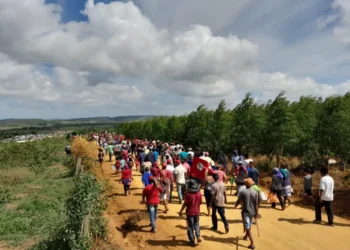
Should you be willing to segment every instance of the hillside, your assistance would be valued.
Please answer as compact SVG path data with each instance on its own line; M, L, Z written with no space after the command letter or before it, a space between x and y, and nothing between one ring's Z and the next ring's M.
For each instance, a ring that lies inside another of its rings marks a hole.
M13 118L0 120L0 129L13 128L17 128L33 126L50 126L60 124L62 125L67 124L100 124L105 123L105 124L122 122L133 121L138 121L148 119L154 116L148 116L137 115L133 116L127 116L105 117L91 117L85 118L63 119L48 120L42 119L11 119Z

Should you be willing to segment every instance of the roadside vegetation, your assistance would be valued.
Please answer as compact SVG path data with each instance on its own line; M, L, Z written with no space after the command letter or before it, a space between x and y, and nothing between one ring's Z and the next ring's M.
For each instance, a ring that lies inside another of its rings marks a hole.
M92 148L80 148L90 145L85 139L78 137L73 143L72 150L73 154L72 158L67 158L64 151L66 139L48 139L36 142L20 143L0 143L0 247L7 247L19 246L25 249L89 249L94 239L105 234L105 226L102 216L104 204L101 198L104 190L90 170L93 161L88 152L93 152ZM74 176L77 157L83 157L84 172L78 176Z

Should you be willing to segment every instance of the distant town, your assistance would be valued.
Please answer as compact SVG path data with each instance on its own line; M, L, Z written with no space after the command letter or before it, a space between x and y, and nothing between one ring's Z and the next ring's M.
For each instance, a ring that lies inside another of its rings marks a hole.
M22 143L41 140L48 138L61 137L67 136L66 135L71 133L71 131L56 131L56 132L41 134L34 134L18 135L11 138L8 138L1 141L0 142L7 143L13 142Z

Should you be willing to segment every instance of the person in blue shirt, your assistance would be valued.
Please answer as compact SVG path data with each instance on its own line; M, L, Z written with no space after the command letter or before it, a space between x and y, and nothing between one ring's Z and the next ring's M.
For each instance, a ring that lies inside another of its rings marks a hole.
M142 183L144 184L144 188L145 187L150 184L149 180L149 176L152 176L151 172L150 174L150 170L147 166L145 169L145 172L142 176Z
M188 157L188 152L182 151L181 151L179 155L180 156L180 160L186 160Z
M248 173L248 177L252 179L256 185L259 185L259 172L255 167L255 165L253 161L250 161L249 163L250 171Z
M154 162L158 162L159 154L156 149L157 148L153 148L153 154L152 165Z

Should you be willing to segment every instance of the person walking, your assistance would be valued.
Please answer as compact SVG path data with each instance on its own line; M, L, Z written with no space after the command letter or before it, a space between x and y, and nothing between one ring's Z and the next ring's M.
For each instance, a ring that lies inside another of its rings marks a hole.
M334 188L334 181L332 177L328 175L328 169L326 168L321 168L320 172L322 177L320 181L320 189L319 194L320 198L315 207L315 214L316 220L315 218L314 223L318 223L318 224L322 223L321 212L321 210L323 206L325 207L328 219L328 225L333 227L334 226L333 215L333 210Z
M315 203L315 201L313 197L312 190L313 181L312 180L311 170L310 169L306 169L305 171L304 182L304 196L307 197L312 200L313 203Z
M244 181L246 188L240 192L238 199L235 205L235 209L240 204L242 204L242 213L241 211L244 228L245 234L246 235L242 238L246 241L248 237L250 241L249 249L255 249L254 241L252 236L251 229L253 223L253 219L254 217L256 221L257 220L258 210L259 209L258 194L256 191L251 188L254 184L254 181L250 178L249 178Z
M103 144L103 145L105 152L106 156L108 153L108 144L106 140Z
M158 208L158 206L160 202L160 192L162 192L163 191L161 186L159 182L151 176L149 176L149 180L150 184L144 188L142 195L142 200L144 204L145 200L146 197L147 202L147 210L149 214L150 218L151 226L151 232L155 233L156 231L156 223Z
M255 184L259 186L259 177L260 173L259 173L258 169L255 168L255 164L254 161L250 161L249 164L249 165L251 169L249 173L248 172L248 177L252 179L253 180Z
M108 148L109 158L109 162L112 162L112 158L114 151L114 146L111 144L109 144Z
M66 147L65 145L65 150L67 158L69 158L71 155L71 148L70 144L67 143Z
M219 181L227 183L227 177L225 171L224 173L225 167L223 166L219 166L219 169L214 172L218 175Z
M159 154L155 147L151 150L153 151L152 154L152 163L157 162L158 163Z
M152 166L151 172L152 176L159 181L160 181L161 177L161 172L162 172L160 168L159 167L158 162L154 162L156 163L153 163L153 168Z
M172 177L173 175L171 171L166 169L167 165L165 163L163 166L162 164L161 179L161 184L163 191L160 197L161 201L163 201L164 209L164 213L166 213L169 211L168 204L169 199L170 195L170 189L172 181Z
M239 195L239 192L244 189L245 189L244 181L248 176L248 172L247 172L245 167L244 167L242 162L240 161L238 162L238 166L237 168L239 172L238 173L235 180L236 184L237 192L236 191L235 195Z
M287 166L286 164L282 164L280 171L281 172L283 176L282 191L282 195L284 198L284 203L285 205L288 200L288 206L290 206L291 202L289 198L292 194L291 190L292 190L291 186L291 182L290 177L291 175L287 168Z
M150 184L149 181L149 176L152 176L151 172L150 174L150 170L147 166L144 171L146 172L143 174L141 179L143 184L144 184L144 188Z
M225 232L228 233L229 231L229 226L225 216L225 205L226 201L225 196L226 191L225 190L225 186L223 182L219 181L219 179L218 175L214 173L213 178L215 182L212 186L211 195L212 193L212 223L213 225L211 229L216 231L217 229L217 217L216 212L218 212L225 227Z
M200 212L200 206L202 201L202 197L200 191L200 187L196 182L195 180L191 179L190 180L188 184L188 188L184 198L184 202L179 213L179 214L182 218L182 213L185 208L186 208L187 231L190 246L195 246L195 235L198 243L202 242L202 240L200 234L199 218Z
M97 150L99 151L98 156L98 161L100 165L102 171L103 173L103 169L102 164L104 160L104 155L103 150L104 149L100 148Z
M133 178L132 177L132 171L128 168L130 167L126 166L125 167L122 172L122 183L124 187L124 194L125 196L130 195L130 185Z
M204 185L204 195L206 202L207 212L207 216L209 216L211 215L212 201L212 196L211 189L212 191L212 186L215 182L213 178L214 171L215 170L211 169L208 171L208 175L206 178Z
M174 172L176 184L178 195L180 205L181 204L183 200L184 195L186 190L187 169L181 164L180 164L175 168Z
M285 205L282 198L282 190L283 176L279 169L278 168L274 168L273 171L272 181L270 189L270 193L277 195L278 198L283 211L285 209ZM276 204L274 200L272 203L272 207L275 208L276 206Z

